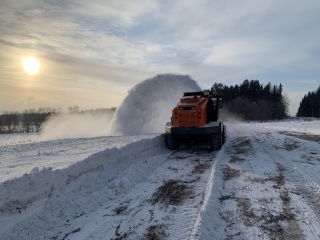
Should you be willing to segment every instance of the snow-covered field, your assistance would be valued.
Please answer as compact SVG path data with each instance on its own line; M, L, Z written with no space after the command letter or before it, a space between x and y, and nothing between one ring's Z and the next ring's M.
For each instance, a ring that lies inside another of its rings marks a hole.
M238 123L228 124L228 138L221 151L213 152L205 147L193 147L183 146L177 151L170 151L165 148L163 142L163 135L146 135L45 140L36 135L0 135L0 233L1 239L320 239L320 120L306 121L301 119L279 122L257 123Z

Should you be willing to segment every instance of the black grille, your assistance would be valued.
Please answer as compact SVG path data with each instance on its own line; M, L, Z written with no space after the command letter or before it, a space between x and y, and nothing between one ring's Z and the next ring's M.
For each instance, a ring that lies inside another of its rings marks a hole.
M194 106L190 106L192 107L179 107L180 112L181 111L192 110L196 110L196 107Z

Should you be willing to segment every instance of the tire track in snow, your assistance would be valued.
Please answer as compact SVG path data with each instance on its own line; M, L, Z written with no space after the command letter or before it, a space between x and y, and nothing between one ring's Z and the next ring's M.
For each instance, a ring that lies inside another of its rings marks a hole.
M199 213L197 217L194 225L191 232L191 236L190 239L196 239L197 235L199 234L199 230L204 212L208 206L208 204L210 197L212 193L213 182L215 170L216 165L218 156L217 156L215 160L211 169L207 185L206 187L204 199L200 209Z
M280 191L281 188L285 190L281 165L277 164L268 153L263 151L264 147L258 146L262 144L257 141L258 135L249 128L249 126L233 127L229 126L228 142L225 146L225 149L219 153L215 170L212 192L208 202L206 211L203 212L200 227L197 232L195 239L286 239L291 234L285 231L286 226L291 226L287 229L294 229L296 239L301 239L301 233L295 222L286 222L287 217L292 214L288 200L286 191ZM274 135L271 132L269 137Z
M200 212L206 204L207 200L208 181L210 184L210 180L216 160L216 152L212 152L207 150L202 150L196 147L188 153L190 154L188 159L194 164L193 169L188 175L188 179L194 179L190 181L195 181L193 184L193 196L187 199L186 204L184 204L181 210L183 213L183 215L177 215L173 219L173 223L170 227L172 233L168 239L189 239L192 237L194 230L199 218Z
M231 128L229 128L227 141L217 155L212 169L211 169L209 181L207 183L205 200L198 215L197 220L194 225L190 240L191 239L224 239L228 238L227 234L230 233L230 228L233 229L236 222L236 205L234 197L234 191L237 187L236 183L232 181L230 185L225 178L226 176L224 172L225 167L228 166L228 160L230 159L230 155L227 150L233 147L232 146L237 137L233 132ZM228 179L232 179L236 177L234 174L235 172L231 170ZM236 169L232 165L230 169Z
M284 145L284 149L280 146L281 140L273 139L278 135L273 133L273 137L269 138L265 137L259 130L259 138L256 133L254 136L259 148L276 163L284 167L284 174L286 181L284 188L290 199L290 208L293 208L293 212L295 216L295 220L299 225L301 230L306 238L307 239L320 239L320 220L319 216L320 210L320 204L317 202L320 197L320 188L318 184L312 180L312 176L302 171L297 163L293 160L300 157L299 154L293 155L291 159L287 156L288 152L293 151L299 147L297 141L293 139L294 145L294 149L292 144L288 145L288 139L286 138L283 144ZM299 236L302 240L305 237ZM279 144L275 145L276 141Z
M109 212L105 218L92 234L92 239L110 239L118 237L128 239L135 239L148 236L148 230L157 227L162 229L161 235L156 237L172 239L188 239L203 200L205 183L207 178L208 170L211 166L213 153L203 152L195 152L188 150L176 151L176 152L163 161L150 173L148 178L119 199L119 202L123 201L129 202L124 213L116 215ZM158 188L169 179L178 179L183 183L192 187L192 195L186 198L181 205L174 205L156 202L152 202L152 198L154 194L153 190ZM107 230L104 226L109 225L114 221L113 227ZM115 236L114 226L117 226L117 230L118 236ZM73 239L78 239L75 234Z

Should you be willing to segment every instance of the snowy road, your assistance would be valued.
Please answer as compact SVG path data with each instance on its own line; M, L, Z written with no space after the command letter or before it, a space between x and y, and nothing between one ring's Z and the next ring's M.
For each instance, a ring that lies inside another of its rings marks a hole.
M319 203L315 200L319 198L319 187L320 179L319 174L320 154L318 142L308 141L286 135L287 132L275 132L270 129L260 125L239 125L233 128L229 133L231 140L219 154L219 164L217 164L211 198L204 213L205 219L216 220L211 228L207 225L208 221L204 221L200 239L320 239Z
M167 150L163 145L163 136L156 136L123 144L117 148L97 150L95 154L89 156L81 155L74 164L40 170L2 182L0 186L0 234L6 239L320 239L320 205L318 200L320 196L320 171L319 121L306 122L288 121L279 123L228 124L228 140L219 152L214 152L202 147L186 147L174 152ZM1 152L7 159L16 160L11 147L20 148L19 154L23 155L23 148L27 151L32 143L25 143L24 146L16 145L2 146ZM40 142L47 150L53 142ZM71 152L82 151L73 145ZM68 150L60 154L68 159ZM89 140L92 145L101 138ZM80 146L86 149L91 149L84 143ZM29 167L38 167L39 161ZM64 140L65 145L72 140ZM50 157L43 154L44 160Z

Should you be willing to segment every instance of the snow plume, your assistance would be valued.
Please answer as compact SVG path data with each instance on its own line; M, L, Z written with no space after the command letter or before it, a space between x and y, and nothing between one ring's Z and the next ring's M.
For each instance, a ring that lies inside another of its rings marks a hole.
M199 91L201 90L197 83L187 75L162 74L146 80L138 84L131 89L120 107L116 110L112 125L112 134L134 135L136 134L163 133L166 122L170 121L171 113L172 110L182 96L183 92L190 91Z
M78 112L67 114L52 115L42 126L41 134L44 139L54 139L95 137L99 136L120 135L133 135L138 134L161 133L164 131L164 126L170 119L172 110L185 91L200 91L198 84L187 75L162 74L143 81L138 84L131 89L121 105L115 112L111 111L94 111Z
M225 104L222 109L219 110L219 120L223 121L227 123L235 123L244 122L244 121L243 117L235 113L232 113Z
M111 111L96 111L78 112L67 114L60 114L51 116L42 126L41 132L41 136L45 139L70 138L82 138L89 137L106 136L110 134L110 127L114 113L115 112Z

